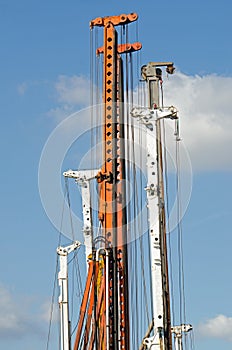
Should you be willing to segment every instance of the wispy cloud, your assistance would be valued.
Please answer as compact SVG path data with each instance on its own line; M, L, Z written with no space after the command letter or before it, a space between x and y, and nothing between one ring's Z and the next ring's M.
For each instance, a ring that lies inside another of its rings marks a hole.
M198 76L189 76L178 72L165 83L165 99L168 104L173 104L178 108L180 117L181 135L185 144L189 151L194 170L232 170L232 159L229 155L229 151L232 143L232 126L231 103L232 77L221 77L216 75Z
M210 319L209 319L205 322L200 324L197 329L198 332L200 336L208 338L216 338L225 340L229 342L232 342L232 317L228 317L222 314Z
M26 321L24 313L18 306L15 302L13 297L9 291L5 287L1 286L0 287L0 307L1 311L0 316L0 332L1 336L10 336L14 337L15 336L22 335L25 331L27 327L26 324L25 320Z
M23 96L25 93L28 87L28 84L25 82L18 84L17 89L19 95Z
M73 106L85 106L89 105L90 101L89 97L90 87L90 82L86 77L80 76L73 76L69 77L64 75L60 75L62 76L59 76L56 83L55 82L55 87L58 97L58 101L66 105Z
M0 336L2 339L7 338L15 339L19 337L21 338L32 334L36 336L45 336L46 332L46 328L49 319L48 310L50 310L48 303L42 303L41 300L37 300L38 298L26 296L22 296L16 295L8 288L0 284ZM39 306L35 308L35 298L36 300L36 305ZM56 313L56 320L57 318L57 311Z
M54 84L55 97L57 104L57 106L48 111L47 115L52 118L59 123L72 114L90 105L90 83L89 79L83 76L70 76L60 75L57 79Z
M74 107L66 104L60 104L60 105L56 107L49 110L46 114L48 117L53 119L56 123L60 123L61 122L66 118L72 114L74 110Z
M58 322L59 320L59 316L58 303L56 303L52 305L50 300L46 300L41 306L41 311L40 316L39 316L42 321L44 321L48 324L51 318L53 322Z

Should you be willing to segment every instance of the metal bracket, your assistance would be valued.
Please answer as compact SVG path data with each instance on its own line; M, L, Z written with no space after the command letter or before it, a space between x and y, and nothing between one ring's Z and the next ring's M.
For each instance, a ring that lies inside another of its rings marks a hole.
M157 333L153 336L144 338L142 343L147 349L158 350L162 349L163 348L162 346L163 340L162 329L160 328Z
M159 77L157 74L157 68L160 67L165 67L166 65L166 72L169 74L173 74L175 70L173 62L150 62L146 65L142 66L141 73L144 80L146 80L150 77L154 77L155 76Z
M119 44L117 47L117 52L120 54L125 53L129 53L137 51L141 49L142 48L142 44L139 42L134 42L136 43L128 44L130 43L124 44ZM104 46L103 46L96 49L96 54L97 56L104 53Z
M66 256L70 253L75 250L79 247L80 247L81 243L79 241L75 241L74 243L70 245L65 247L59 246L57 249L57 254L60 256Z
M191 324L182 324L179 326L175 326L171 327L171 331L174 335L175 341L175 350L182 350L182 338L184 333L186 333L190 332L193 328Z
M148 129L153 130L152 126L151 121L157 121L163 119L171 119L173 120L178 119L177 112L178 112L176 108L173 106L169 106L171 107L164 107L151 110L151 109L144 107L134 107L131 112L132 117L136 118L144 124Z
M96 177L97 173L100 170L90 169L92 170L87 170L75 171L71 169L63 173L63 177L74 178L79 185L81 185L85 183L85 182L93 179Z
M150 196L156 196L158 195L158 191L152 183L151 185L144 188L144 189L149 195Z
M186 333L192 330L193 328L191 324L183 324L179 326L175 326L171 327L171 329L172 333L176 335L177 336L183 334L181 333Z

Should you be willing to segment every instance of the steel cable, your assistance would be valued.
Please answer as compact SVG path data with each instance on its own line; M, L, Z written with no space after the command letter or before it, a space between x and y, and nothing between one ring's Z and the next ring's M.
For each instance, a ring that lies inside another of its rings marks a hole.
M176 140L176 165L177 169L176 176L176 185L177 207L177 220L178 226L177 224L178 242L178 248L179 270L179 305L180 311L179 309L180 314L179 316L180 320L180 324L186 324L186 310L185 293L184 272L184 268L183 245L183 240L182 221L181 192L181 188L180 181L181 183L180 174L180 157L179 142L180 141ZM185 339L185 347L187 347L186 340L186 336Z
M170 271L169 275L170 279L170 290L172 305L171 304L172 323L174 326L175 322L175 312L174 291L173 275L172 256L172 250L171 239L170 224L169 219L170 215L169 200L168 192L169 194L168 170L167 154L166 137L165 123L163 119L162 123L163 139L163 144L164 164L164 173L165 193L165 199L167 215L167 227L168 245L169 271Z
M54 280L53 285L53 290L52 294L50 312L49 319L48 336L47 334L46 350L50 349L49 348L49 347L51 332L52 321L54 309L55 293L56 287L57 287L58 267L59 264L57 263L59 262L58 255L56 255L56 263ZM61 220L59 233L58 240L58 245L59 247L61 243L61 239L62 233L61 235L62 230L64 214L64 211L67 193L67 188L66 186L67 178L65 178L65 190L63 198L62 210L61 215ZM60 340L60 333L59 335L59 342Z

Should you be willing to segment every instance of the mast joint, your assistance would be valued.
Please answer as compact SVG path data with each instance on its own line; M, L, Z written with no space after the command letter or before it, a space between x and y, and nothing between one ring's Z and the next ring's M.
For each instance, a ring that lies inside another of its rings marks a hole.
M142 46L143 45L139 42L136 42L131 44L129 43L123 44L119 44L117 47L117 53L120 54L126 53L130 53L141 50ZM96 55L99 56L99 55L104 53L104 46L102 46L96 49Z
M111 184L113 184L113 176L112 172L105 173L100 171L96 176L97 181L98 183L102 183L103 181L107 182Z

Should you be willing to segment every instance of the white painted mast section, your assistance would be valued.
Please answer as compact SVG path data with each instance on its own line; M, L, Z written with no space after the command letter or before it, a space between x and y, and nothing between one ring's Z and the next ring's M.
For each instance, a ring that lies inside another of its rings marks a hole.
M68 255L79 247L80 247L80 242L77 241L72 244L68 246L64 247L57 247L57 253L59 256L60 270L58 274L58 278L60 289L59 303L60 311L60 319L61 339L61 350L71 350L70 343L70 337L69 320L69 316L68 293Z
M88 258L92 252L93 227L92 222L92 208L91 203L90 182L93 178L94 180L99 170L85 170L77 171L69 170L63 173L63 177L74 178L76 183L81 187L82 202L83 222L84 243L86 251L86 261L88 261ZM87 265L88 267L88 262Z
M157 125L160 119L166 118L177 119L177 110L173 107L161 108L159 104L159 85L160 77L157 75L156 64L149 64L146 66L142 67L142 74L148 85L148 92L149 108L134 108L131 113L133 117L137 117L146 127L146 143L147 151L146 155L147 167L147 187L145 188L147 195L148 222L150 242L151 262L152 295L153 317L153 325L154 335L145 337L142 344L148 349L155 350L167 350L164 339L165 320L164 319L164 298L163 281L162 250L162 237L160 217L160 211L163 210L163 202L161 192L159 174L159 155L158 144L160 141L159 131ZM167 65L170 73L174 71L172 63L158 63L161 65Z
M147 161L147 178L148 178L146 190L147 196L148 219L150 243L151 259L152 294L153 310L153 314L154 336L145 338L142 343L149 349L156 350L165 350L164 343L164 318L163 320L164 313L163 294L162 277L161 254L160 227L159 214L161 209L160 206L158 173L157 150L157 121L163 118L176 118L177 113L175 107L170 107L157 110L153 110L146 108L134 108L131 113L133 117L137 117L146 127L147 155L146 153Z
M163 318L164 312L163 298L162 281L161 251L160 236L159 206L158 170L157 155L156 125L156 113L154 116L154 111L151 111L149 124L147 124L147 174L148 180L146 189L147 195L147 202L149 226L150 245L151 255L151 271L153 291L153 311L154 337L144 339L144 344L149 348L160 349L164 342L163 338L164 334L163 330L164 326L164 322Z

